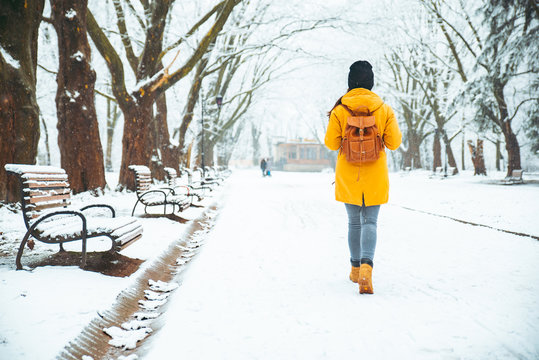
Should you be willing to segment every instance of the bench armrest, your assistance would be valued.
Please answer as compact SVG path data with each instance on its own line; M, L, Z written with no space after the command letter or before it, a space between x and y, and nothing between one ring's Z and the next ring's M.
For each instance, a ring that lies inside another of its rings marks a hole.
M183 188L187 190L187 196L190 196L190 191L192 188L192 187L185 185L178 185L174 187L179 188Z
M112 215L112 218L116 217L115 211L113 207L107 204L90 204L92 205L88 205L81 208L80 209L81 212L85 212L83 211L86 210L90 208L96 208L100 207L103 208L107 208L111 211Z
M164 191L165 191L165 190L169 192L165 194L167 195L167 196L171 194L174 195L175 195L174 189L170 187L166 186L160 186L156 188L159 190ZM152 191L151 189L150 191Z
M168 193L162 190L154 189L152 190L150 190L146 191L139 196L138 195L138 199L142 201L144 197L150 194L155 193L159 193L163 194L165 201L166 201L168 194L169 196L171 192L169 191ZM166 189L164 190L169 190L167 189ZM174 195L173 192L172 195Z
M87 229L87 222L86 218L82 212L75 210L62 210L57 212L48 213L40 217L34 222L33 222L31 226L28 230L28 233L32 233L35 229L42 221L55 216L62 215L74 215L80 217L82 221L82 231L81 236L86 239Z

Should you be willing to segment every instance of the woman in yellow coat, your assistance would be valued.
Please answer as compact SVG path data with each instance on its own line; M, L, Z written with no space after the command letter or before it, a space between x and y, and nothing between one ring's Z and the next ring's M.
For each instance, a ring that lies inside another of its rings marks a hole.
M343 152L339 151L336 167L335 192L336 200L344 203L348 214L348 239L352 269L350 275L350 280L359 284L360 293L373 293L372 280L372 269L377 237L377 221L380 205L388 202L389 183L386 153L382 150L378 159L374 161L357 165L348 162ZM348 118L350 114L342 104L346 106L353 111L361 106L366 106L375 117L375 123L385 146L391 150L395 150L400 146L402 136L392 109L389 105L385 104L382 99L371 90L374 83L374 77L371 65L366 61L358 61L351 65L348 80L348 92L339 99L330 113L329 122L325 138L325 144L331 150L340 150Z

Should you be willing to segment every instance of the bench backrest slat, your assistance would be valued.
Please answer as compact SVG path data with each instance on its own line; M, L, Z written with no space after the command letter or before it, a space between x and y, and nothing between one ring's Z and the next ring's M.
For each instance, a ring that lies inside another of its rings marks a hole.
M166 167L164 168L167 179L168 184L170 187L174 187L176 186L177 174L176 170L174 168Z
M28 228L31 224L33 219L42 215L44 210L63 208L71 204L71 192L68 177L64 170L60 168L48 166L24 165L9 164L5 166L7 172L18 176L21 186L21 203L26 225Z
M137 195L140 196L146 191L150 190L152 183L151 171L147 166L139 165L132 165L128 167L135 175L135 183Z

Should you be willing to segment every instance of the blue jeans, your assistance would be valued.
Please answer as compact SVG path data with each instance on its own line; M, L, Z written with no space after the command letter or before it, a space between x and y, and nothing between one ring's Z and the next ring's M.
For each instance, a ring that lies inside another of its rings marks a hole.
M348 224L348 241L350 252L350 259L352 266L358 267L362 263L369 263L372 267L377 239L377 220L380 208L380 205L370 206L361 206L345 203L349 221Z

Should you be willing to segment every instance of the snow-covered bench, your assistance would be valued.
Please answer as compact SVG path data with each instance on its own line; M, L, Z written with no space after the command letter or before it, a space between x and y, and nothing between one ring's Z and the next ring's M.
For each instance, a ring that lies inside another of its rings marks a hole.
M134 214L136 206L140 203L144 205L144 210L147 215L147 208L154 206L163 206L163 214L167 215L167 205L172 205L172 213L174 213L177 207L180 212L188 208L192 203L192 197L188 194L176 194L173 188L169 187L152 187L152 178L150 169L146 166L142 165L130 165L129 169L134 173L135 177L136 190L137 200L133 208L132 215Z
M6 164L5 168L8 173L17 176L20 180L22 212L27 231L20 245L16 260L17 269L22 269L21 258L25 246L29 241L29 246L33 248L33 238L42 242L60 245L60 251L64 251L63 243L80 240L82 244L82 250L81 269L86 266L87 239L106 236L113 242L110 251L119 251L142 237L143 227L138 220L132 217L115 217L115 211L112 206L104 204L93 204L78 208L70 207L71 192L66 172L59 167L12 164ZM104 216L93 211L86 211L91 208L103 208L111 217Z
M520 169L516 169L518 170L512 170L511 176L506 177L503 181L502 183L507 185L518 184L522 184L523 182L523 178L522 178L524 170Z
M164 168L165 174L165 178L169 186L170 187L176 190L178 188L187 190L187 195L195 197L200 201L204 198L204 189L199 189L189 185L188 180L184 183L179 183L179 179L177 173L177 172L174 168L166 167Z
M202 173L198 171L192 171L191 169L187 168L181 168L181 171L187 174L188 181L188 185L197 190L206 190L213 191L214 187L215 184L211 184L204 182L203 178L200 174Z
M193 174L195 175L194 178L196 179L198 174L198 178L197 181L202 185L211 187L213 191L216 186L221 184L223 179L219 178L214 172L212 168L208 167L205 167L204 172L202 168L199 167L194 170Z
M206 167L205 170L205 180L208 181L216 182L220 184L224 181L224 177L218 169L217 167Z

